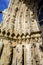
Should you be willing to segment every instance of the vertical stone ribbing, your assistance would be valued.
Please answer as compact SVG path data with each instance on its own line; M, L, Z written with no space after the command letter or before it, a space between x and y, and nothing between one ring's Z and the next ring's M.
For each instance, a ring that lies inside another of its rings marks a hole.
M26 44L26 65L32 65L31 62L31 44Z
M17 53L15 54L17 55L16 58L16 65L22 65L22 45L20 44L18 44L16 48Z
M5 44L4 47L1 57L0 61L0 65L9 65L10 61L11 61L11 57L12 51L11 44L9 43L7 44Z

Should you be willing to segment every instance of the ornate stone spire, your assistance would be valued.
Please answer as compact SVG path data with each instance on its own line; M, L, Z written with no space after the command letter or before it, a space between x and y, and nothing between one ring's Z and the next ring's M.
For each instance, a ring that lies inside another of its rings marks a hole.
M36 6L37 8L37 3L33 1L33 3L32 5L32 1L26 1L26 2L22 0L21 1L19 0L15 1L17 0L11 0L9 5L8 9L3 12L3 22L1 26L2 33L4 30L4 33L5 31L8 36L13 36L14 35L18 37L19 36L25 35L29 35L30 37L31 33L35 33L40 32L38 21L37 14L37 10Z

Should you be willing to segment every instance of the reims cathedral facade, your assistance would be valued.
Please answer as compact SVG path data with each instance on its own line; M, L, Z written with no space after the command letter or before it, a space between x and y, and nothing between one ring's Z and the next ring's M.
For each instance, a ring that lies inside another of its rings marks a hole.
M1 24L0 25L0 65L43 65L43 0L10 0L10 3L7 9L2 12L3 14L3 20Z

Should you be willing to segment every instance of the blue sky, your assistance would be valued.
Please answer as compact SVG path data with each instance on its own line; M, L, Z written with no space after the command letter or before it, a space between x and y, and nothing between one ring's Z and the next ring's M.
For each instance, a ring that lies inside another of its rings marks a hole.
M0 13L0 22L1 24L3 14Z
M11 0L0 0L0 11L3 11L7 8L10 1ZM0 13L0 23L2 20L2 15L4 14Z

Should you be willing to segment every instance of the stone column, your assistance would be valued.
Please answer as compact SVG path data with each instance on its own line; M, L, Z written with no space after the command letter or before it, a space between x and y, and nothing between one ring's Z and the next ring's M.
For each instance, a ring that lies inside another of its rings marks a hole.
M8 42L7 44L7 40L4 45L3 51L0 59L0 65L7 65L11 64L12 60L11 57L12 59L12 52L11 43Z
M31 62L31 44L26 44L26 65L32 65Z
M17 54L16 47L14 47L13 50L13 58L12 65L16 65L16 58Z
M37 44L36 42L36 47L38 58L39 56L39 61L40 63L39 64L43 65L43 56L42 45L42 38L39 37Z
M16 65L22 65L22 45L20 44L18 44L16 48L17 53L15 54L17 55L16 58Z

